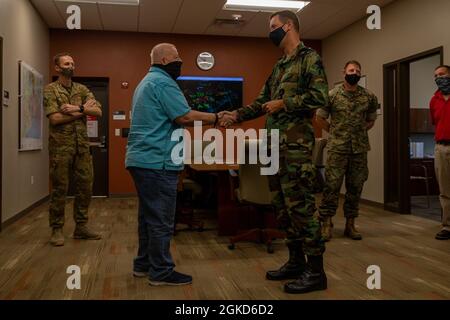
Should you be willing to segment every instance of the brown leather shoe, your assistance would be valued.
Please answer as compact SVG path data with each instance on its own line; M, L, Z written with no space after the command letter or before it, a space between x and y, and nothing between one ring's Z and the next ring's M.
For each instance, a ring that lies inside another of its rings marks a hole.
M53 228L52 231L51 239L50 240L50 244L54 246L63 246L64 244L64 237L62 232L62 228Z
M355 223L355 218L348 218L346 221L346 225L344 233L344 235L354 240L361 240L362 238L361 234L356 230Z
M329 242L332 237L332 233L333 227L332 218L330 217L325 217L324 219L323 217L321 231L324 241Z
M73 237L75 239L95 240L97 240L101 239L101 235L93 232L85 225L77 225L74 232Z

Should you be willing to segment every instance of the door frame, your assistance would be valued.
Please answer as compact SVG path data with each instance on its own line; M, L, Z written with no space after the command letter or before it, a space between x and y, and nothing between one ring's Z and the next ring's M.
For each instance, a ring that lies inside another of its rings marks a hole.
M384 197L384 204L385 210L397 212L403 214L411 214L410 191L410 170L409 165L404 165L409 163L409 144L408 140L410 131L409 125L410 115L410 64L416 61L438 54L440 55L440 64L443 64L444 52L443 46L435 48L392 62L383 65L384 109ZM390 82L389 77L389 73L392 68L396 70L395 77L393 98L389 88ZM390 205L386 201L393 192L397 192L398 196L398 207ZM391 173L395 173L398 180L398 190L393 190L389 182L391 178ZM397 145L397 150L393 150L392 142L395 134L397 137ZM391 160L394 151L398 151L398 155L395 162ZM392 108L388 107L392 98L394 99L396 105Z
M4 38L0 37L0 95L1 93L0 100L0 233L2 230L2 205L3 207L2 197L3 195L2 191L3 174L2 176L3 156L3 134L2 136L3 130L2 126L3 122L3 97L4 93L3 88L3 39Z

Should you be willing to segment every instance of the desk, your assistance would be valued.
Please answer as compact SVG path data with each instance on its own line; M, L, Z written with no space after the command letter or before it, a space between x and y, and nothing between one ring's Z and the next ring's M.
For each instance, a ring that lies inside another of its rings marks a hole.
M202 172L212 172L217 173L218 197L217 205L218 225L218 236L225 236L234 235L238 232L239 224L239 211L240 209L232 199L232 192L234 192L231 187L228 170L238 170L240 166L234 164L230 165L224 164L190 164L189 166L192 170Z

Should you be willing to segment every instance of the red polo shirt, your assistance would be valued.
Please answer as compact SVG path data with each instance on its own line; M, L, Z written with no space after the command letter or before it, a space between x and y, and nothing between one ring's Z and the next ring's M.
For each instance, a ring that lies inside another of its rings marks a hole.
M445 140L450 141L450 97L446 102L443 95L439 89L432 98L430 102L430 106L432 121L436 127L435 134L435 140L438 141Z

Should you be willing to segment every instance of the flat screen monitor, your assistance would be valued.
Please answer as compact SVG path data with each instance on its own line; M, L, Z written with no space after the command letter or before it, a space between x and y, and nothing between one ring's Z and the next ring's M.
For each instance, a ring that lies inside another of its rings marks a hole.
M239 77L205 77L183 76L176 79L189 104L192 109L197 111L215 113L226 110L234 110L242 106L243 94L243 78Z

